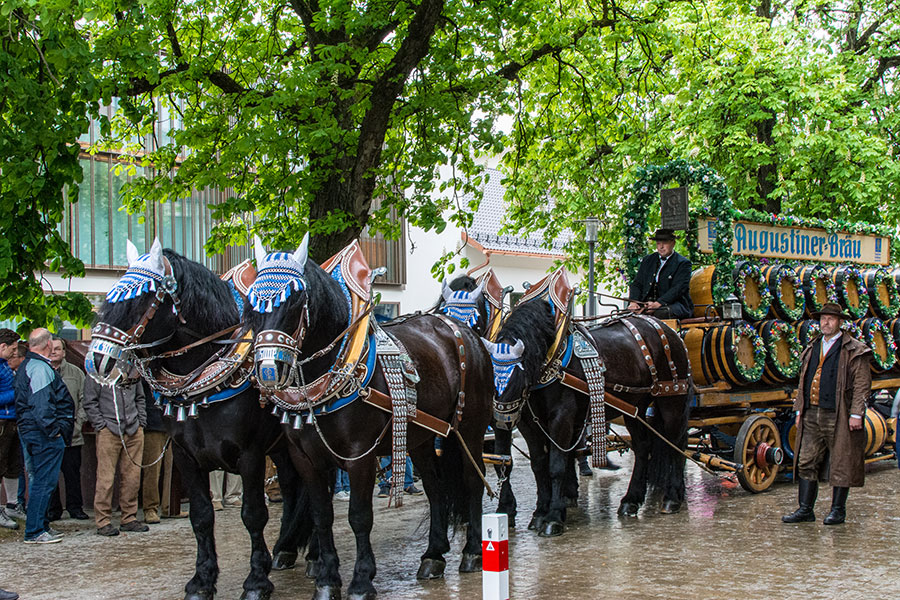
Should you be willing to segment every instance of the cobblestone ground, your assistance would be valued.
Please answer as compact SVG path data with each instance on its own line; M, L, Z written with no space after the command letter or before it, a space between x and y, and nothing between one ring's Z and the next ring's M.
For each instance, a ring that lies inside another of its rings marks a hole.
M541 538L524 529L534 505L533 483L527 461L519 457L513 478L520 502L520 528L510 533L511 598L621 599L666 598L704 599L753 598L894 598L900 596L900 577L892 560L900 534L900 505L896 493L900 476L892 460L871 470L864 489L850 491L847 524L827 528L820 523L827 511L831 490L824 489L817 509L818 523L789 526L780 523L780 516L796 506L796 487L781 483L763 494L751 495L727 480L718 479L688 466L688 506L677 515L660 515L654 502L647 503L637 519L622 520L615 513L630 474L630 455L617 460L624 468L616 472L597 472L593 478L583 478L578 507L570 510L568 531L560 538ZM165 520L147 533L124 533L114 539L97 536L90 521L61 520L54 526L67 534L63 543L45 546L23 545L21 532L0 532L0 587L17 591L24 600L90 599L181 599L184 584L192 574L195 555L193 536L187 519ZM414 580L419 558L425 547L426 500L410 497L401 509L386 508L386 500L377 499L373 542L379 570L374 582L383 599L471 599L481 597L481 575L457 573L462 536L457 536L444 580L421 583ZM217 545L220 565L219 598L239 598L249 559L249 539L240 521L239 508L216 513ZM310 598L315 586L299 569L272 573L276 599ZM342 561L341 571L345 584L351 579L355 542L346 521L347 502L336 502L336 535ZM276 536L280 507L273 504L266 536L271 546ZM486 499L485 511L493 511L493 504Z

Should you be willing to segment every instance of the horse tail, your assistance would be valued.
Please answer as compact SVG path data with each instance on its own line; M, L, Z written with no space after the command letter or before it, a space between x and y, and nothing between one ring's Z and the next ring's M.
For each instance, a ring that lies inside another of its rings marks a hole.
M437 469L441 486L443 511L447 522L454 531L458 531L468 523L469 516L468 499L473 490L467 489L464 470L470 468L475 468L469 462L461 445L459 438L452 434L441 440L441 454L438 458Z
M662 490L671 498L683 500L685 491L684 484L684 474L685 456L655 434L651 434L651 446L648 470L648 481L651 487ZM686 448L688 435L688 420L690 404L688 395L658 398L654 404L655 411L649 422L654 429L666 436L666 439L680 449Z

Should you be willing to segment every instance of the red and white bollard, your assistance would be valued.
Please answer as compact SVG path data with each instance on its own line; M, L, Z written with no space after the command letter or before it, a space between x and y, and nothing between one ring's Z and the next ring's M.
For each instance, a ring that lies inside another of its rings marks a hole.
M483 539L482 543L483 587L483 600L509 600L509 575L508 568L509 560L508 537L508 515L499 513L483 514L482 521L482 527Z

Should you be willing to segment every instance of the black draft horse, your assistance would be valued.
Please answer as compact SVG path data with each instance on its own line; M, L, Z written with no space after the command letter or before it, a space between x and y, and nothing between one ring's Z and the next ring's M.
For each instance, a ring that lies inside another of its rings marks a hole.
M531 464L537 486L537 505L529 527L543 536L561 535L564 531L568 491L574 474L574 453L584 430L589 408L589 397L555 381L543 387L538 385L544 363L555 336L553 309L547 300L535 298L518 305L512 310L498 335L498 343L504 345L507 359L511 348L521 341L520 354L503 390L498 389L499 405L519 404L518 427L525 438L531 455ZM684 455L675 451L638 421L626 415L625 422L632 438L635 463L627 494L620 500L619 515L635 517L646 496L648 484L663 491L662 513L677 512L684 499ZM606 390L616 383L633 388L650 388L651 374L637 343L624 324L614 322L610 325L592 328L590 335L606 367ZM647 393L620 393L616 396L636 407L641 418L646 418L652 403L654 409L648 422L676 446L683 449L687 441L687 421L689 402L687 395L654 397ZM662 379L671 375L662 345L654 327L642 319L631 319L649 348ZM681 344L675 343L670 346L677 372L684 376L689 370L686 352ZM580 360L575 355L564 370L584 381L585 375ZM669 340L676 340L676 333L662 323ZM620 413L607 405L607 419ZM492 359L498 360L497 350L492 348ZM495 361L495 368L502 368L501 363ZM593 436L605 435L598 431Z
M491 361L480 340L469 328L457 328L460 338L443 318L432 315L413 315L388 324L383 328L404 345L417 371L417 410L454 424L475 463L468 460L454 432L442 440L440 457L435 452L435 433L409 422L407 436L407 449L421 477L430 508L429 544L421 558L418 579L442 578L446 563L443 555L449 551L448 525L468 524L467 536L459 569L464 572L481 570L482 443L492 412ZM391 415L357 398L338 410L312 417L307 413L299 430L288 424L285 431L292 444L291 455L310 495L319 549L314 599L341 598L341 579L332 528L334 517L331 492L336 466L348 471L351 488L348 520L356 538L357 556L347 595L354 600L376 598L373 580L377 569L369 537L373 526L373 493L376 471L376 455L391 454ZM286 361L277 361L274 391L286 389L291 383L310 383L327 372L338 357L340 342L328 347L342 336L351 316L342 285L307 256L308 237L296 252L266 254L259 245L257 251L258 279L249 293L252 297L272 273L272 284L267 291L280 299L262 312L247 312L246 321L257 334L256 357L266 350L259 340L273 332L274 338L305 331ZM389 394L383 370L378 366L367 388ZM465 385L463 390L457 342L461 340L465 347ZM460 421L454 420L461 391L465 401ZM274 282L285 273L294 273L288 281Z
M268 576L273 563L264 538L264 528L269 518L264 496L265 458L268 453L275 461L284 502L280 536L273 550L280 569L293 566L298 549L306 545L312 534L307 504L298 476L288 456L278 419L260 405L258 389L250 387L239 395L210 404L198 411L198 417L180 421L168 417L163 420L174 445L174 460L190 499L190 518L197 545L196 571L185 587L185 600L206 600L214 597L219 570L215 548L214 515L210 493L209 471L221 469L240 474L243 484L242 520L251 538L250 573L244 582L242 599L252 600L269 598L274 588ZM157 355L181 348L239 323L239 310L229 285L204 266L167 249L162 250L157 239L149 253L134 261L129 255L129 271L122 279L140 287L150 283L141 270L163 272L162 255L170 262L183 323L176 317L172 295L168 295L147 323L145 331L133 344L151 344L162 341L150 349ZM109 325L125 332L139 323L154 298L154 293L138 293L129 299L104 303L98 314L96 331ZM222 345L204 343L179 356L151 362L151 369L163 368L177 375L187 374L205 363ZM95 337L88 351L89 374L103 381L117 366L117 361L102 355L107 351Z
M488 337L489 316L486 297L482 284L469 275L460 275L452 280L442 292L440 299L434 306L435 311L441 312L463 324L468 325L479 336L484 338ZM517 509L517 501L511 487L509 479L513 466L512 462L507 466L494 466L501 481L497 511L508 515L508 527L515 528ZM491 452L512 457L512 432L511 428L493 427L494 442L488 445ZM512 290L512 286L501 291L501 301L506 292ZM466 292L461 296L459 292Z

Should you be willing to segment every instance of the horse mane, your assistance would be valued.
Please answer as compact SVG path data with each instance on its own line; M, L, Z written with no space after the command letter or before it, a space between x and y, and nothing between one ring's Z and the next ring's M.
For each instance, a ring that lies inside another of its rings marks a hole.
M534 382L539 375L547 354L555 336L554 320L550 304L545 300L535 299L517 305L510 313L503 325L497 337L498 341L515 345L516 340L522 340L525 348L522 357L522 366L529 381Z
M238 323L240 319L237 307L227 284L204 265L188 259L169 249L164 249L163 253L172 265L173 273L178 283L177 294L181 302L180 309L189 327L203 333L218 331ZM151 293L145 293L133 299L113 303L105 302L99 311L95 322L101 321L119 325L126 323L130 326L136 324L146 310ZM166 296L160 311L172 301ZM159 318L159 311L151 324Z

